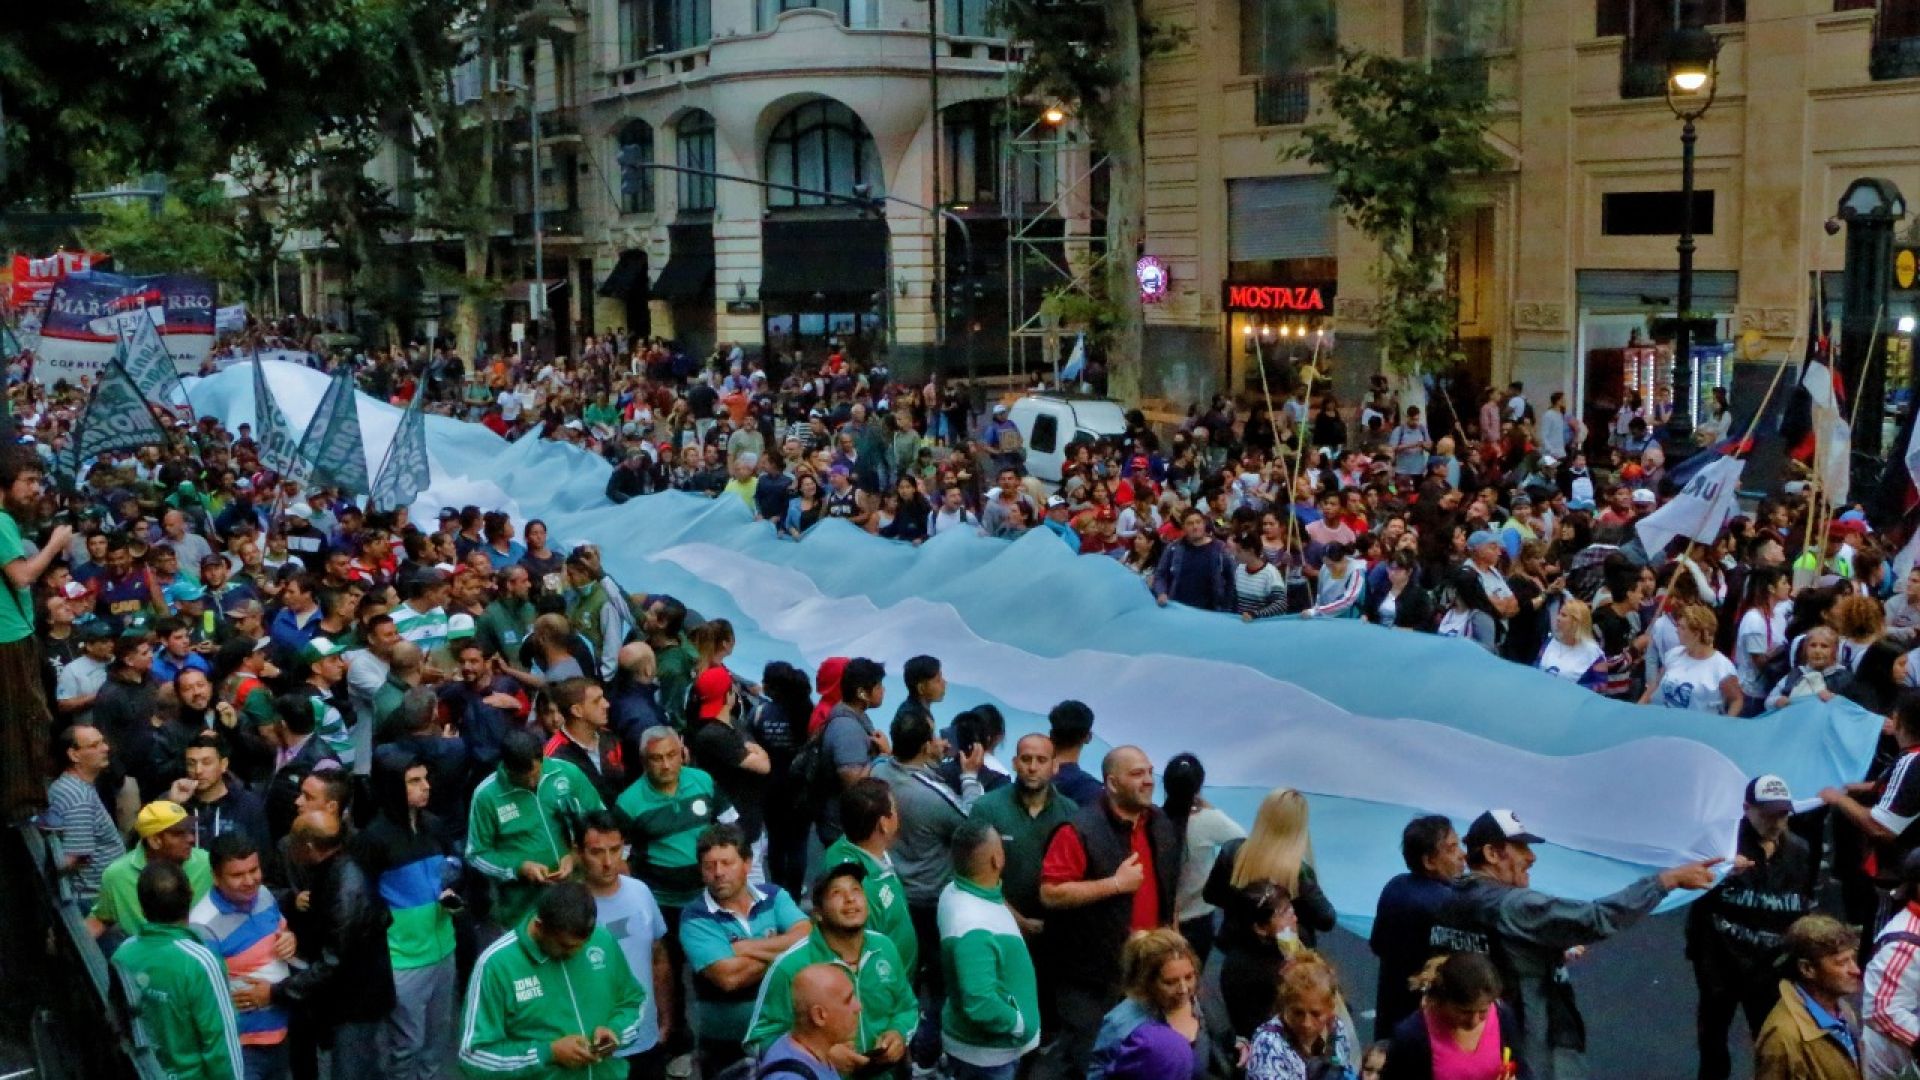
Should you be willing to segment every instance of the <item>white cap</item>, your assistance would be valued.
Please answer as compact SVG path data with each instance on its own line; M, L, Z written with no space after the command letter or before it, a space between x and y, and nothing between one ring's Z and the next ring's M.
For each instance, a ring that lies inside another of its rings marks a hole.
M1650 504L1656 502L1657 498L1654 492L1648 489L1643 488L1634 490L1631 497L1634 504Z

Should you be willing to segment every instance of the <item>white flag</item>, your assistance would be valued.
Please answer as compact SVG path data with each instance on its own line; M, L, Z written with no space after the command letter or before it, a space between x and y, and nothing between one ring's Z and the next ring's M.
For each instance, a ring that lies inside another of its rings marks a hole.
M1730 518L1738 509L1738 486L1745 462L1737 457L1726 457L1703 468L1672 501L1635 523L1636 532L1649 556L1658 555L1675 537L1686 536L1704 543L1712 543Z
M1828 505L1839 506L1846 502L1850 488L1851 431L1835 391L1833 372L1825 363L1815 361L1807 365L1803 372L1802 385L1809 395L1811 403L1811 424L1815 439L1814 471Z

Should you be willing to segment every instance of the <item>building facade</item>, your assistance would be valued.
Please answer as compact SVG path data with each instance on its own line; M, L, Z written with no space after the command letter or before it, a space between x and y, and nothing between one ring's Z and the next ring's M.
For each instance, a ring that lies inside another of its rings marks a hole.
M1173 284L1165 301L1148 309L1148 369L1170 397L1191 399L1219 390L1259 393L1260 361L1307 356L1329 341L1348 400L1379 360L1369 338L1375 303L1373 247L1331 207L1328 181L1285 152L1319 110L1324 73L1338 46L1426 58L1486 87L1502 169L1474 183L1448 279L1459 295L1459 335L1474 385L1520 380L1538 401L1559 389L1591 417L1603 417L1628 390L1658 391L1675 322L1681 174L1680 122L1666 104L1660 42L1677 17L1669 0L1146 0L1147 18L1182 30L1179 47L1149 60L1145 85L1148 195L1146 252L1167 264ZM1704 0L1678 5L1687 23L1708 27L1720 45L1714 103L1698 124L1694 362L1700 389L1735 378L1732 343L1746 341L1746 354L1778 362L1801 347L1814 270L1838 276L1845 240L1823 228L1848 184L1860 176L1887 177L1913 198L1920 183L1920 2L1807 0ZM1887 328L1914 314L1910 271L1889 306ZM1829 306L1837 311L1838 283L1828 284Z

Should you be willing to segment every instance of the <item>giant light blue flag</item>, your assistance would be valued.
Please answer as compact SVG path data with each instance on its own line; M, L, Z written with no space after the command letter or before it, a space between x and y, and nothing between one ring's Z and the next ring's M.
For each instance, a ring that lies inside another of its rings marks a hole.
M358 413L357 396L351 366L343 364L328 385L300 443L299 455L310 467L309 482L338 487L350 493L365 495L370 488Z
M285 478L304 484L308 470L307 464L300 454L299 442L285 416L274 399L266 380L258 349L252 350L251 365L253 374L256 439L261 464Z
M411 504L431 483L431 472L428 458L423 406L425 379L418 384L413 400L402 417L373 486L370 499L373 509L384 511Z
M990 703L1006 716L1009 739L1047 728L1047 711L1064 698L1085 701L1097 716L1091 762L1113 744L1138 744L1156 764L1189 750L1207 764L1207 798L1245 827L1268 789L1291 786L1309 795L1318 876L1346 927L1365 932L1383 883L1403 870L1397 842L1415 813L1445 813L1461 831L1484 809L1509 808L1547 840L1532 879L1557 895L1592 899L1655 869L1732 850L1748 777L1775 772L1801 797L1864 776L1882 721L1850 703L1808 701L1759 718L1741 719L1616 702L1463 642L1343 620L1242 623L1235 615L1158 606L1136 576L1110 558L1074 555L1043 530L1009 543L953 529L918 547L890 542L830 519L796 542L781 539L738 501L664 492L612 506L603 496L609 463L578 448L530 437L508 444L480 426L431 415L423 420L435 477L415 509L468 503L546 521L558 544L598 543L603 564L623 588L672 595L708 618L727 617L737 632L737 671L780 660L811 670L830 656L868 656L887 665L890 697L904 693L896 673L912 654L938 655L951 686L943 708L956 711ZM225 371L192 389L202 413L246 417L251 391L246 376ZM297 400L277 370L275 388L294 416L323 392L324 376L286 365L308 392ZM378 446L404 422L400 409L365 401L369 442Z
M120 362L136 387L151 402L171 408L183 404L191 409L173 359L159 333L155 321L159 309L142 306L122 313L116 321L120 342Z

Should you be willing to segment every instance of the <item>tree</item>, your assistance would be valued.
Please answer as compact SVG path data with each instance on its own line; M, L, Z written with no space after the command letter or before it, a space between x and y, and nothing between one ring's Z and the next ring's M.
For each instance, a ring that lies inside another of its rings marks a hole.
M1486 140L1488 108L1484 91L1451 73L1450 68L1343 49L1337 70L1327 84L1326 105L1333 122L1310 124L1286 154L1315 164L1331 178L1337 202L1348 221L1376 243L1381 254L1375 269L1379 291L1378 339L1385 366L1406 376L1445 370L1463 359L1456 348L1457 302L1444 285L1452 226L1461 213L1463 180L1490 172L1503 162Z
M202 274L228 286L245 282L245 270L238 250L233 207L216 184L184 182L170 184L169 193L155 212L144 198L124 203L111 202L101 205L101 224L82 230L81 238L87 248L112 253L117 273L140 274L187 272Z
M1024 43L1028 51L1021 79L1021 92L1067 105L1093 142L1108 155L1109 178L1105 244L1107 259L1102 290L1113 319L1106 337L1110 395L1131 403L1140 398L1144 315L1134 268L1144 228L1144 154L1140 87L1145 51L1156 39L1142 21L1138 0L1009 0L999 7L999 20L1009 36Z
M145 171L214 173L236 152L248 148L270 165L283 165L317 136L328 135L405 106L396 58L405 6L384 0L91 0L81 4L10 3L0 26L0 98L6 121L0 133L0 204L30 198L58 204L83 185L102 185Z

